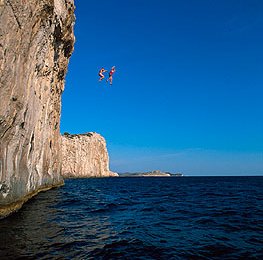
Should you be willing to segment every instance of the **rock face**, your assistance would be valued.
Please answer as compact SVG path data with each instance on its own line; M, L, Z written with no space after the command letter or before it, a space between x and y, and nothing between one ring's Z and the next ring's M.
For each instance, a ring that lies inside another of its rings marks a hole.
M73 25L75 20L73 0L0 0L0 95L1 99L0 108L0 217L5 216L22 206L23 202L41 190L48 189L62 184L61 171L61 153L60 124L61 94L64 88L64 78L67 71L68 61L73 49L74 42Z
M94 133L80 134L76 135L64 134L62 137L62 152L63 156L62 169L62 175L67 178L99 177L114 177L119 175L114 173L109 170L109 158L106 146L105 140L100 134Z

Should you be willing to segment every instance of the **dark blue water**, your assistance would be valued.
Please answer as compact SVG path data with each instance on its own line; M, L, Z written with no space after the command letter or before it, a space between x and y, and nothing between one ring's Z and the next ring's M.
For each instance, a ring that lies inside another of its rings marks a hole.
M263 177L194 177L172 178L148 178L81 179L73 180L67 180L64 187L41 193L24 205L20 211L8 218L0 221L0 259L7 259L263 259Z

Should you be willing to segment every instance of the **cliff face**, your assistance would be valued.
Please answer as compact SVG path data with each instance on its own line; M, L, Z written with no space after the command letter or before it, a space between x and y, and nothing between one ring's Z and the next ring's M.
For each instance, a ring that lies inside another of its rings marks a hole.
M41 190L57 186L63 183L61 176L61 153L60 124L61 94L64 88L64 79L67 69L68 61L73 50L74 40L73 29L74 19L74 5L73 0L0 0L0 95L1 99L0 106L0 217L6 216L11 212L21 207L24 201Z
M118 176L118 174L109 171L109 158L107 150L106 145L105 139L100 135L96 133L86 133L88 134L74 135L69 134L62 136L62 152L63 156L62 169L62 175L65 177L81 178L82 177L103 177Z

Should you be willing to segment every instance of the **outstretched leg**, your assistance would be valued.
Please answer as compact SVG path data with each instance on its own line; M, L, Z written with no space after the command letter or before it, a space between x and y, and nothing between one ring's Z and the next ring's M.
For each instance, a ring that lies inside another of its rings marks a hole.
M107 81L109 80L110 81L110 85L112 85L112 76L110 76Z

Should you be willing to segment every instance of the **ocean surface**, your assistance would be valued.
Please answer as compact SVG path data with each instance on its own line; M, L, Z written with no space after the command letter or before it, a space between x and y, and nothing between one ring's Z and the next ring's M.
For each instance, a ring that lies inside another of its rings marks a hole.
M263 259L263 177L154 177L78 179L67 180L64 187L41 193L26 203L22 209L8 218L0 220L0 259L166 259Z

